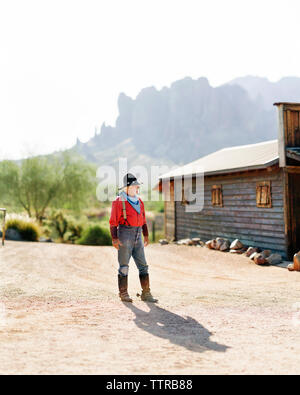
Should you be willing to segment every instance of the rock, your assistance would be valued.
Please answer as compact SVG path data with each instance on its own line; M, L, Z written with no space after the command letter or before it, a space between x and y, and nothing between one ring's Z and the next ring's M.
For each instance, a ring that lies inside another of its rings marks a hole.
M221 246L224 242L224 239L223 239L219 237L216 239L215 245L217 250L219 250Z
M252 257L250 256L254 253L256 253L260 252L260 249L258 247L249 247L246 252L246 256L248 257Z
M205 243L206 247L210 249L214 249L213 244L214 241L212 240L210 240Z
M260 254L258 252L254 252L250 257L251 260L255 260L253 259L258 255Z
M238 250L243 248L244 246L242 242L238 239L235 240L231 243L230 248L232 250Z
M211 249L217 250L218 248L218 243L216 239L212 239L214 240L210 240L205 243L206 246Z
M261 255L265 258L269 257L271 254L272 253L271 250L263 250L261 253Z
M266 257L261 253L258 253L254 258L254 262L258 265L267 265L269 264L267 260L266 261Z
M160 239L159 242L160 245L166 245L170 243L165 239Z
M294 264L289 264L287 268L288 268L289 271L294 271L295 269L294 268Z
M180 245L192 245L192 243L191 239L182 239L178 241L177 244Z
M10 228L6 230L5 236L6 240L18 241L22 241L23 240L19 231L15 229L11 228Z
M282 256L279 254L271 254L270 256L266 258L267 262L272 265L277 265L281 263L282 261Z
M231 243L229 239L225 238L223 238L224 242L227 242L229 245L229 247Z
M300 252L296 253L298 254L295 254L293 260L294 264L293 267L294 265L294 270L296 271L300 271Z
M230 242L227 240L223 241L225 242L220 246L220 251L224 252L229 250L230 246Z
M219 237L217 238L216 239L216 244L215 242L216 250L220 250L221 246L225 243L225 239Z
M230 249L230 253L243 254L245 252L244 249L237 249L239 250L234 249Z
M215 239L213 239L212 245L213 249L217 250L217 240Z

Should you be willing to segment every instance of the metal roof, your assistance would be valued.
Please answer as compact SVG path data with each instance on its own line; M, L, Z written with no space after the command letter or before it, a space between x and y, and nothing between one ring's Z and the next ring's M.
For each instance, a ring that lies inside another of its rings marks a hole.
M159 177L161 179L185 176L204 172L204 175L210 175L264 168L274 164L279 161L278 146L278 139L255 144L254 144L231 147L222 149L201 158L188 164L184 165L164 174Z

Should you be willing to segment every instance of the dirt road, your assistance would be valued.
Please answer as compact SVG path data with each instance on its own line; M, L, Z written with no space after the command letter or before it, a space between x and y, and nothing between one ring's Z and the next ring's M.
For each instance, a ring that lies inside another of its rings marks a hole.
M297 316L295 303L300 302L300 273L289 273L286 269L275 267L258 267L245 257L195 247L150 245L146 251L151 273L153 294L160 299L159 305L149 305L137 300L135 293L140 290L136 266L131 262L129 289L135 300L133 305L122 304L117 298L116 251L110 247L90 247L52 244L7 242L6 246L0 249L0 374L178 374L250 374L269 373L273 374L300 373L299 361L300 349L300 313Z

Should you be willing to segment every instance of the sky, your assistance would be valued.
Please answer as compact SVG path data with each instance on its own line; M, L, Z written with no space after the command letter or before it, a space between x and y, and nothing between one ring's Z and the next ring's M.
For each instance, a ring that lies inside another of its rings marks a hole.
M121 91L134 98L143 87L154 86L159 89L187 76L194 78L207 77L212 86L218 86L240 76L251 75L265 77L274 82L285 76L300 76L299 26L300 0L250 0L96 0L0 0L0 159L14 159L31 155L48 153L73 146L77 137L84 142L94 135L96 126L99 130L103 122L113 126L118 115L117 100Z

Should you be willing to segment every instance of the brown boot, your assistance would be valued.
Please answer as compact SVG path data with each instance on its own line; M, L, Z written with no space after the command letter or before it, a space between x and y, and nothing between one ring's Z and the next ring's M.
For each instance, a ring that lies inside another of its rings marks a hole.
M150 285L149 278L149 274L144 274L146 275L139 275L141 285L142 289L141 299L146 302L155 303L159 301L153 297L150 291Z
M121 276L119 273L118 277L119 293L120 300L124 302L132 303L133 301L130 297L128 293L128 276Z

